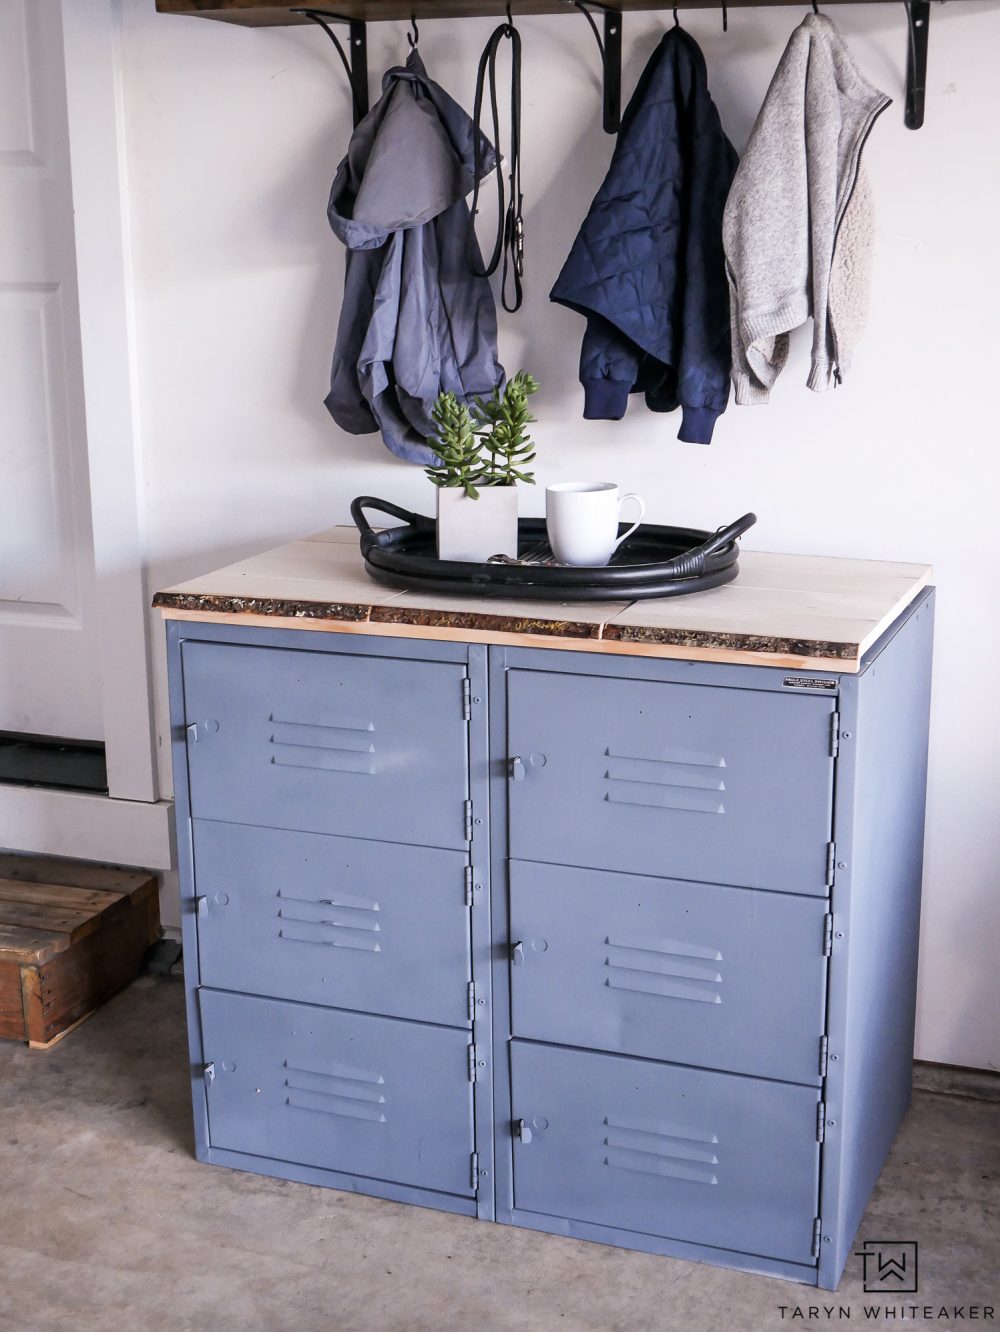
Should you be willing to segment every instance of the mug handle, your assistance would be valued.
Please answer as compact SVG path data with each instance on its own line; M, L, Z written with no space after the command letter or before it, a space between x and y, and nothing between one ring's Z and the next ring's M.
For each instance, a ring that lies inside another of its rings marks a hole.
M620 510L630 500L634 500L639 506L638 516L633 525L629 527L623 535L616 540L613 550L617 550L623 542L637 530L641 523L645 512L645 505L643 500L638 494L628 493L621 497L618 507L620 522Z

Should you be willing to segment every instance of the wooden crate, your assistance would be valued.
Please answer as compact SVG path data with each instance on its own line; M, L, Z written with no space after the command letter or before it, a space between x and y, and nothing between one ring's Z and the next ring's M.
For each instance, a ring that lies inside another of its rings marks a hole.
M0 1037L25 1041L35 1048L53 1043L136 977L147 948L160 937L158 882L154 875L55 859L0 855Z

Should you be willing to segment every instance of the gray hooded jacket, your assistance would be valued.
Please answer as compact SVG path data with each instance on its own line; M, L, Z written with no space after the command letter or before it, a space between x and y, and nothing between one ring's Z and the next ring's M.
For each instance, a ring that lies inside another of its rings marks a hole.
M334 181L327 212L332 229L347 247L345 289L326 405L336 423L351 434L381 432L388 449L403 459L424 465L435 460L425 440L435 431L430 411L440 391L453 391L462 402L491 392L505 377L497 356L496 308L488 280L471 274L465 256L470 214L465 200L473 185L474 126L470 118L441 87L429 79L418 53L412 50L405 67L391 68L383 78L383 96L356 128ZM483 139L483 176L496 167L496 153Z
M810 14L793 34L773 78L726 202L723 230L731 299L733 377L737 404L767 403L770 391L788 356L789 333L812 315L814 321L810 388L819 392L841 378L863 326L866 313L873 225L870 195L861 166L862 148L877 117L891 101L866 82L830 20L826 16Z

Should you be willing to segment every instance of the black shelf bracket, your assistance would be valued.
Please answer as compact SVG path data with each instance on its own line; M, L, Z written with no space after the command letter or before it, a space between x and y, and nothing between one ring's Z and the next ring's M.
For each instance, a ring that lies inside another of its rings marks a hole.
M597 41L602 63L603 79L603 129L610 134L617 134L620 127L621 93L622 33L623 16L621 11L601 3L597 0L568 0L572 5L582 13L587 20ZM600 11L603 15L603 38L591 13L591 9Z
M297 8L289 12L304 16L322 28L335 46L346 71L351 89L353 121L355 127L367 113L369 106L366 21L357 20L329 11L310 8ZM330 26L330 22L348 25L349 57L339 39Z
M904 0L908 26L906 87L904 121L907 128L915 130L923 125L924 119L930 8L930 0Z

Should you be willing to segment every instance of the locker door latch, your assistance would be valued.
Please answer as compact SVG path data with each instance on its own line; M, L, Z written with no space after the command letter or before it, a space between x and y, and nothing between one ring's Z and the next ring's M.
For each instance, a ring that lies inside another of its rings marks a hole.
M523 1119L518 1119L515 1124L516 1133L523 1144L529 1144L532 1140L532 1131L527 1122Z
M204 1065L203 1070L203 1076L207 1086L211 1086L215 1079L216 1074L214 1062L209 1062Z
M526 768L523 759L519 756L515 756L510 759L510 776L512 781L523 781L526 776Z
M198 896L195 900L196 913L199 918L207 918L209 913L209 905L207 896Z
M520 966L524 964L525 958L524 947L523 942L519 941L513 945L511 956L513 965Z

